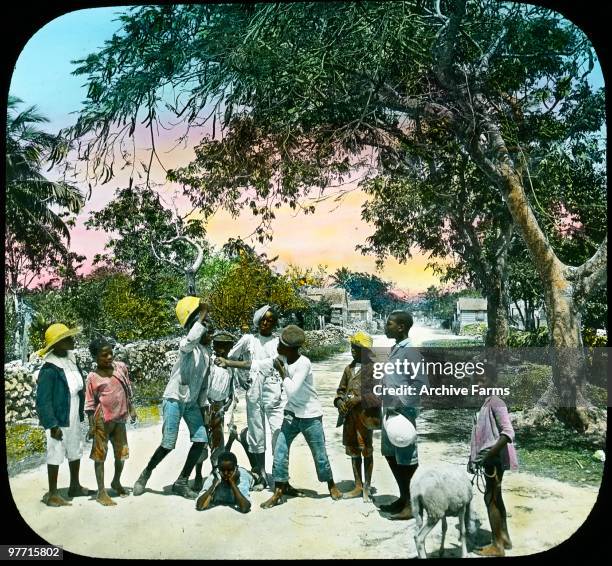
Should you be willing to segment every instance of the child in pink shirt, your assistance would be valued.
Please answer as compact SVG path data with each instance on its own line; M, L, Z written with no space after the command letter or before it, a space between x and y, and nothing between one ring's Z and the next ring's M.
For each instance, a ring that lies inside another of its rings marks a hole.
M485 478L485 492L484 497L492 532L492 544L476 551L480 556L505 556L505 549L511 549L512 545L507 526L507 514L502 495L502 482L504 470L518 470L518 462L514 442L514 431L505 402L498 396L487 396L474 420L472 431L470 457L467 469L473 473L478 473L482 468ZM484 375L475 382L483 389L494 385Z
M96 477L98 485L97 501L104 506L111 506L117 504L109 497L104 484L104 465L110 440L113 447L115 462L115 473L110 487L123 498L129 494L121 485L120 478L124 465L124 461L129 457L126 429L128 415L134 424L137 414L132 404L132 390L127 367L123 362L113 361L112 345L103 337L90 342L90 351L97 363L97 369L88 375L86 383L85 410L89 419L88 439L93 439L90 457L94 462Z

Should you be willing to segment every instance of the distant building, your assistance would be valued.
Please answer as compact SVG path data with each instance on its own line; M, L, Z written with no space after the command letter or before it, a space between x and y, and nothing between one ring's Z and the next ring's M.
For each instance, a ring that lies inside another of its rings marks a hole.
M518 300L510 304L509 311L509 321L511 325L520 330L525 330L526 315L527 316L525 304L523 300ZM538 308L533 310L533 325L536 329L543 325L547 325L545 311L543 308Z
M308 298L317 302L325 298L331 305L331 323L339 326L343 326L347 324L349 320L349 298L346 290L342 288L338 288L332 287L328 288L316 287L308 287L303 290L304 295Z
M456 304L456 309L453 318L453 329L455 333L459 333L462 327L472 324L482 323L487 324L487 299L483 298L478 298L460 297Z
M364 322L371 324L373 320L373 312L370 300L349 300L348 305L349 320L353 322Z

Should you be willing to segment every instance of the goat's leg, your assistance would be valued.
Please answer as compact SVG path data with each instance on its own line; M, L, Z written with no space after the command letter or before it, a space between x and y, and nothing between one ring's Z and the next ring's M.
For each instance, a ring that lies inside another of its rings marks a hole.
M432 523L428 518L427 522L420 529L415 537L415 541L419 558L427 558L425 546L425 539L438 522L437 520Z
M447 520L446 516L442 516L442 533L440 549L439 556L442 557L444 556L444 546L445 538L447 530Z
M461 546L461 558L465 558L467 556L466 535L466 526L465 522L466 518L466 505L459 512L458 516L459 526L459 534Z

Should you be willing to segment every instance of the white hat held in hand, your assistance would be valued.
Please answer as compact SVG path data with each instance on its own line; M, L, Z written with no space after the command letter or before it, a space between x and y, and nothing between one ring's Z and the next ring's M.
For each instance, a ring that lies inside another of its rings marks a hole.
M392 415L387 415L384 420L384 427L390 442L396 447L403 448L415 443L417 436L416 429L407 418L400 414L396 414Z

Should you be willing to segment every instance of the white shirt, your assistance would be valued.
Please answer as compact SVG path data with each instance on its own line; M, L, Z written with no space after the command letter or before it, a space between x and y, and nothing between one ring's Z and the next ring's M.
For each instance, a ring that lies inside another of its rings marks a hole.
M57 356L55 353L51 352L45 356L44 361L52 364L62 369L66 377L71 397L75 397L79 391L83 389L83 378L78 368L75 355L73 351L70 349L65 357Z
M200 341L207 328L197 320L187 335L179 342L179 358L173 366L170 379L163 394L164 399L175 399L183 403L196 402L200 400L201 404L205 401L206 397L208 371L210 366L210 354Z
M285 369L287 376L283 381L283 387L287 396L287 403L285 407L285 411L290 411L300 418L311 418L321 416L323 413L322 406L315 388L311 362L307 357L301 355L294 363L290 364L284 363ZM272 367L273 359L265 359L267 360L253 361L252 366L266 371Z
M228 354L228 359L247 361L252 361L270 359L275 359L278 355L277 349L279 341L278 337L272 336L267 336L248 334L244 334L238 341ZM278 379L278 374L271 364L266 364L265 367L257 368L252 364L249 375L254 384L258 378L265 379L271 377Z
M229 397L232 387L232 380L235 379L233 370L230 368L223 368L214 364L214 360L215 356L213 355L211 359L210 373L209 377L208 396L208 401L223 401Z

